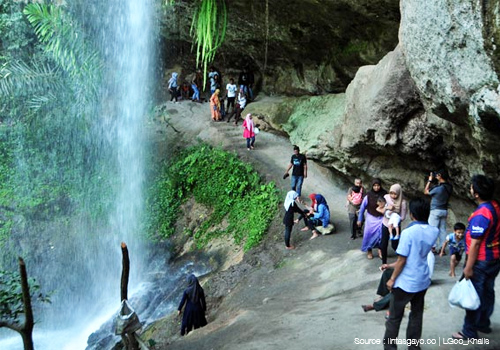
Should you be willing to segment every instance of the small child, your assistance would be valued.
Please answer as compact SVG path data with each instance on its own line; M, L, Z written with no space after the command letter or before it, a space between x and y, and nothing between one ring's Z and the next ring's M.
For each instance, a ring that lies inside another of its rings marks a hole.
M389 231L390 235L390 240L399 240L400 233L399 232L399 226L401 219L400 215L398 213L390 211L387 207L387 203L384 197L378 197L377 202L378 208L377 206L376 210L384 215L385 217L389 219L388 226ZM395 230L395 235L394 233Z
M440 257L446 255L445 249L448 244L450 245L450 269L449 276L455 277L455 269L461 259L463 252L465 249L465 242L464 235L466 227L463 223L457 222L454 226L454 232L447 235L444 243L441 248Z

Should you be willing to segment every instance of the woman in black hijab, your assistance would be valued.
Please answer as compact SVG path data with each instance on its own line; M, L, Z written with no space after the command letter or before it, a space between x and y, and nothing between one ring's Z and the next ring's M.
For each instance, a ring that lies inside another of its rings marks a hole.
M381 237L381 231L383 215L376 210L377 206L377 199L384 196L388 192L382 188L381 180L375 177L372 181L372 187L363 200L360 209L357 225L360 227L365 220L363 239L361 250L367 253L367 259L373 259L372 248L377 247ZM380 256L380 249L379 254Z
M190 332L193 328L196 329L205 326L207 323L205 316L206 306L204 291L194 274L188 275L188 286L184 291L183 296L178 308L178 314L180 315L185 303L181 328L181 334L182 336Z

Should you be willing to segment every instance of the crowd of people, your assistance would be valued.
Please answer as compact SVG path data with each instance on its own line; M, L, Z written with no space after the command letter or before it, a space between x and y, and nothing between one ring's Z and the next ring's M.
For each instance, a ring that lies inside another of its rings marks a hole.
M254 75L249 67L244 67L240 73L236 85L235 80L232 76L226 85L223 86L222 75L215 67L211 66L207 75L208 81L208 86L204 87L204 80L202 72L199 68L192 75L187 77L181 83L178 72L172 72L168 82L168 90L170 94L170 101L176 103L182 100L190 100L194 102L209 102L211 118L214 121L221 121L225 120L229 123L232 118L235 125L237 125L243 111L248 103L254 99L254 89L255 80ZM202 95L205 90L209 95L205 97Z
M400 183L391 185L388 192L383 188L381 179L373 178L369 192L364 190L361 178L356 178L346 193L350 240L363 237L361 249L371 261L374 257L372 252L376 248L382 263L379 267L382 274L377 293L379 297L374 303L362 305L364 311L389 309L386 316L386 330L384 336L384 349L396 349L399 330L406 305L410 304L410 312L406 335L410 349L419 349L419 342L421 338L425 295L431 284L431 279L434 269L435 253L442 257L449 255L449 276L456 277L455 271L464 254L466 258L461 278L470 279L482 304L477 310L466 310L462 330L451 335L455 340L477 339L480 333L492 332L490 319L495 302L494 283L500 269L500 207L493 197L495 189L493 180L483 175L474 175L471 180L470 193L479 205L469 219L468 226L456 221L450 234L446 232L449 201L454 188L448 181L448 174L444 169L429 174L423 193L427 198L418 197L407 203ZM312 230L312 239L319 236L319 229L329 224L330 212L325 198L320 194L312 193L309 197L312 201L308 206L301 198L302 184L307 175L307 158L301 153L298 146L294 146L294 153L283 177L287 178L292 168L291 189L287 194L284 202L285 249L295 249L291 242L292 226L304 218L305 227L301 231ZM388 263L388 251L389 241L397 257L395 262ZM401 224L408 215L412 222L402 231ZM299 218L294 219L295 212Z
M361 249L369 260L373 260L376 249L381 260L380 270L382 274L378 289L379 299L372 304L362 305L364 311L389 309L386 316L384 349L396 349L398 345L390 340L397 338L406 305L410 304L411 310L406 334L407 340L415 340L409 348L419 349L418 341L421 337L425 295L430 286L436 253L441 257L449 256L449 277L456 277L456 269L465 254L464 268L459 278L470 280L475 288L482 305L476 310L466 310L463 327L451 337L461 340L478 338L480 333L492 332L490 320L495 302L494 282L500 270L500 207L493 197L495 190L493 179L477 174L471 178L470 194L478 202L478 207L469 218L468 225L458 222L454 223L452 232L447 232L448 207L453 191L447 171L443 169L429 174L423 193L424 197L415 198L407 202L401 184L393 183L387 192L379 178L372 179L369 190L365 189L361 178L355 178L346 195L346 208L348 216L350 240L362 238ZM284 202L285 213L283 219L285 249L295 250L291 237L294 224L304 221L304 226L300 231L312 231L311 240L335 231L327 201L321 193L311 193L308 197L311 202L306 204L302 197L302 187L308 172L306 156L296 144L282 179L291 176L290 189L287 193ZM227 116L227 123L235 116L234 123L237 124L248 100L254 96L247 75L239 79L237 87L232 77L226 87L227 109L221 97L220 76L213 68L209 74L211 95L209 100L213 121L223 120ZM186 305L181 331L184 335L192 328L200 327L206 324L204 314L206 307L203 291L197 280L189 282L190 287L185 291L179 309ZM243 137L247 140L247 150L253 150L257 131L252 116L249 112L243 122ZM192 79L193 100L199 99L199 83ZM396 261L388 263L389 242L396 255ZM168 87L176 88L174 73ZM403 230L401 226L408 216L411 221ZM197 316L185 316L193 311ZM172 92L172 100L177 99ZM200 78L197 71L195 77Z

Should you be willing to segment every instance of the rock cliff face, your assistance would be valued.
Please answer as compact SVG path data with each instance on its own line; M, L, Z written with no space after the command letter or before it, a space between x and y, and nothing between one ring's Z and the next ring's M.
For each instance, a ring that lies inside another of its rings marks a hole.
M309 156L349 176L363 175L367 177L378 176L389 183L400 182L409 193L422 192L424 180L429 171L444 167L448 169L455 185L455 192L464 198L468 196L468 184L472 174L483 173L499 180L500 146L498 139L500 133L499 42L499 5L488 1L447 1L429 0L424 7L419 0L402 0L401 5L401 24L399 34L399 45L376 65L361 67L343 95L322 97L324 107L314 106L314 98L291 104L290 116L280 128L289 134L292 142L306 147ZM307 105L311 114L300 113ZM324 127L319 128L310 126L317 122ZM283 121L287 117L282 115L278 120Z
M247 110L258 114L269 127L289 135L291 141L307 150L309 157L349 177L361 175L367 178L378 176L388 183L400 182L409 193L421 193L426 175L430 170L447 167L455 185L455 191L463 198L468 197L467 186L473 173L484 173L498 180L500 171L500 90L499 83L500 61L500 6L498 1L476 0L457 1L427 0L424 7L420 0L401 0L399 17L395 1L378 1L367 3L363 1L316 1L288 2L277 0L268 2L267 11L265 1L247 3L231 1L231 16L238 16L238 21L230 21L228 37L218 57L220 66L226 67L226 75L236 75L243 64L249 63L256 73L263 91L267 93L303 97L270 99L259 106L250 104ZM399 42L392 40L392 30L399 27Z
M224 74L225 80L231 76L237 78L241 69L247 65L255 72L257 87L269 94L306 95L336 92L343 92L354 76L358 68L363 65L376 63L398 43L397 35L400 18L399 9L399 0L326 0L322 1L310 0L256 0L250 1L232 0L228 2L228 24L226 38L222 46L217 53L214 64ZM162 55L170 68L176 63L181 64L186 74L190 74L195 67L194 54L190 53L191 41L189 30L193 1L176 1L174 6L167 10L162 31L164 42Z

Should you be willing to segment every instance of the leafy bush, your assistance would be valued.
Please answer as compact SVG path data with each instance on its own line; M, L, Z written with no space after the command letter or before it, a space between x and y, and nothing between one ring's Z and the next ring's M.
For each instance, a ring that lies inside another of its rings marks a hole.
M0 270L0 322L6 322L14 324L21 323L21 316L24 312L23 300L21 286L21 278L19 274L9 271ZM32 301L39 302L50 302L49 296L40 292L41 287L35 280L30 278L28 281L29 282Z
M186 150L164 167L149 196L149 224L148 231L152 237L166 238L174 234L174 228L180 205L191 196L199 203L213 209L212 214L197 228L194 237L199 247L203 246L212 238L219 235L231 235L237 244L244 243L244 249L247 250L255 246L260 242L277 210L278 196L274 183L263 184L259 176L252 166L239 160L236 155L202 144ZM228 223L225 229L213 230L225 217Z

